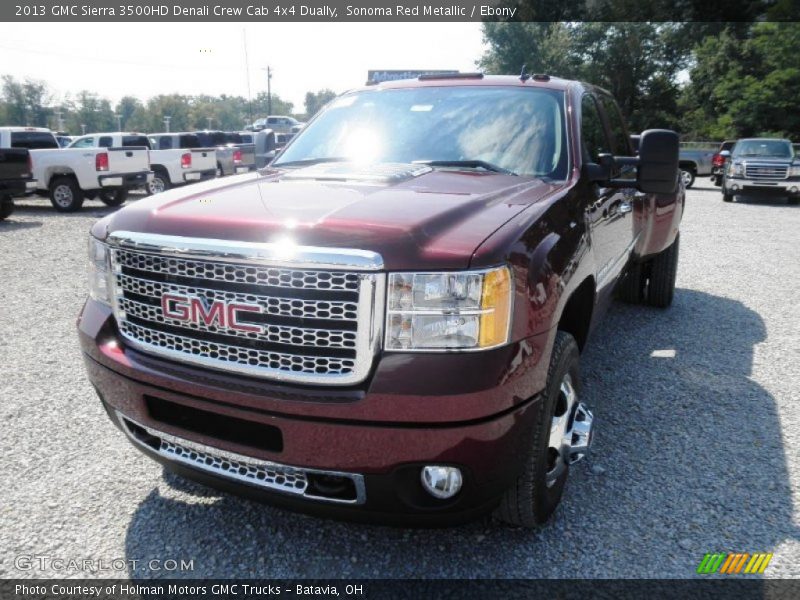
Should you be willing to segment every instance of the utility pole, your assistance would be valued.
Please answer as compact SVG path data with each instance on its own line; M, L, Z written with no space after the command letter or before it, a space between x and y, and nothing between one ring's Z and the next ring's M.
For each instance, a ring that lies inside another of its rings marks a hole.
M122 131L121 120L121 114L118 113L114 115L117 121L117 131Z
M57 120L57 130L60 131L64 131L63 113L61 109L60 109L55 112L55 113Z
M268 116L272 114L271 90L271 80L272 76L271 67L267 65L266 69L261 69L266 71L267 75L268 99Z
M207 129L211 130L211 125L213 120L211 117L207 117Z
M169 133L170 131L170 123L171 117L169 116L164 116L163 120L164 122L165 128L165 132Z
M82 135L85 135L86 131L86 125L85 123L81 123Z

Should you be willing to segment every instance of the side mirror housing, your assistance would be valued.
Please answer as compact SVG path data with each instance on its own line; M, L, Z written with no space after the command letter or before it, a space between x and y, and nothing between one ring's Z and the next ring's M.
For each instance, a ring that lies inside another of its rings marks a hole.
M671 130L651 129L642 133L640 139L637 175L637 188L644 193L668 194L674 193L677 187L679 170L679 138L677 133Z
M718 154L722 157L726 159L730 158L731 154L732 153L728 150L723 150Z
M632 134L630 137L631 143L633 147L634 151L634 152L638 154L639 150L640 143L641 137L640 135Z

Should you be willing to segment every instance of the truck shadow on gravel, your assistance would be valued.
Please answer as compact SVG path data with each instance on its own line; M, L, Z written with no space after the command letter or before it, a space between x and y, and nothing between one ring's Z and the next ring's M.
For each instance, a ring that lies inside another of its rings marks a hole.
M583 361L583 397L595 412L598 429L592 458L574 467L564 500L551 524L538 531L513 530L486 519L451 529L405 529L338 522L288 512L218 492L167 474L138 506L129 525L125 542L127 557L145 564L152 559L194 559L194 571L174 572L139 570L129 574L136 577L598 577L691 577L705 552L770 552L782 541L800 537L793 521L791 490L775 398L751 379L754 346L767 338L763 320L740 302L681 288L667 312L616 303L588 346Z

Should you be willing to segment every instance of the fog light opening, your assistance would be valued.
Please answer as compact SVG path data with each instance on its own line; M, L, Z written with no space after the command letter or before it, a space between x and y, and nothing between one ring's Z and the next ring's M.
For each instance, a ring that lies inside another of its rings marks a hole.
M739 190L739 186L736 184L734 184L731 189L733 190L731 191L737 191Z
M462 477L460 469L454 467L433 465L423 467L421 473L421 482L426 492L439 499L449 499L456 495L462 487Z
M796 194L798 191L798 187L796 186L792 186L789 191L790 191L791 194Z

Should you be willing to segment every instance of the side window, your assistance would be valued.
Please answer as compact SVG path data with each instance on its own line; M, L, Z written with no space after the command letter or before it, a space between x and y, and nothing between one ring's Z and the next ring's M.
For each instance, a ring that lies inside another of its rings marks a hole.
M78 140L74 143L72 147L77 148L87 148L94 147L94 137L87 137Z
M172 149L172 138L168 136L165 136L158 138L158 149Z
M585 161L599 163L598 155L610 152L610 148L599 111L593 96L587 94L583 96L581 106L581 121L582 147L583 157Z
M632 155L630 144L630 140L620 111L615 101L610 97L605 95L601 95L600 100L606 114L608 121L612 138L611 141L611 148L614 155L619 156L628 156Z
M270 124L276 124L278 121L278 119L273 117L271 117L267 119L267 123Z
M100 147L109 148L113 146L113 141L111 137L109 136L102 136L99 138L98 145Z

